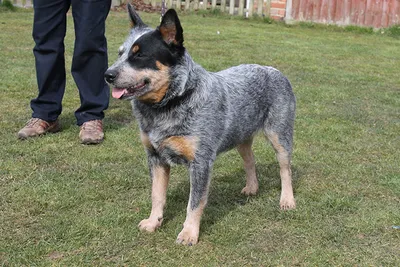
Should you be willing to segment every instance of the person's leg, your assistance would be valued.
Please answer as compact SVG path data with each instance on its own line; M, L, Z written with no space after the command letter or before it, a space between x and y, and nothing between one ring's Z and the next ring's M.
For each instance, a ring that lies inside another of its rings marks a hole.
M66 14L70 5L70 0L55 0L51 1L41 0L35 0L34 9L33 37L35 44L33 51L35 58L37 81L39 92L37 97L31 101L31 107L33 111L32 117L41 119L48 122L52 122L56 120L61 113L62 107L62 99L65 89L65 75L64 40L66 29Z
M60 126L56 118L61 114L62 106L62 99L65 89L65 71L64 48L64 39L66 31L66 14L70 5L70 0L57 0L51 1L39 0L35 0L33 28L32 35L35 42L34 52L38 90L38 94L36 98L31 100L32 117L28 122L18 133L18 137L21 139L38 136L50 132L56 132L60 130Z
M77 124L80 126L86 122L97 120L102 120L104 117L104 110L108 108L109 100L109 88L104 79L104 74L108 67L107 46L107 42L105 36L105 21L110 9L111 4L111 0L72 0L72 11L74 19L75 33L76 37L71 71L78 88L81 102L81 106L76 110L75 115L77 119Z

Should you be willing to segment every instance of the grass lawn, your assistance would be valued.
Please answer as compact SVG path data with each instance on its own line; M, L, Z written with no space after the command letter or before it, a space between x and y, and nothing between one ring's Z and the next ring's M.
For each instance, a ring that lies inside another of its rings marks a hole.
M145 154L139 139L138 127L128 102L111 100L105 121L106 140L99 146L80 145L73 112L79 107L79 96L73 80L69 74L61 118L62 133L25 141L17 141L16 134L32 114L28 103L37 93L31 33L33 12L0 13L0 265L5 266L75 266L99 265L156 266L341 266L400 266L400 231L392 227L400 224L400 40L386 35L339 31L326 27L289 26L206 15L181 15L186 47L194 59L208 70L215 71L243 63L257 63L278 68L291 80L298 102L293 163L294 187L298 209L286 212L279 211L280 178L278 165L272 149L260 135L254 144L260 188L258 196L248 198L239 194L245 182L241 158L235 150L219 156L214 168L209 201L202 222L199 244L190 248L175 244L175 238L180 231L185 217L189 188L187 171L182 167L172 168L164 225L154 234L141 233L136 225L150 213L150 184ZM126 37L129 25L127 14L111 12L107 24L110 64L116 59L118 48ZM70 69L74 38L72 19L69 15L66 49L67 70ZM154 27L158 24L159 15L142 13L143 19Z

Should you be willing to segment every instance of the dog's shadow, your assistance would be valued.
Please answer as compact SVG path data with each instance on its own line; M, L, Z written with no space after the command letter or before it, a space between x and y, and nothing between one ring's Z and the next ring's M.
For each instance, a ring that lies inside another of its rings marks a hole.
M202 218L201 231L209 231L213 225L222 219L233 210L248 203L250 198L246 196L240 193L245 185L245 172L243 168L237 167L230 172L225 174L218 174L218 170L214 170L209 192L208 203ZM189 179L181 182L176 186L172 190L168 195L167 206L164 216L164 225L168 224L174 217L179 216L183 213L186 215L186 211L189 195L190 188ZM280 170L277 162L272 162L268 164L257 164L256 168L259 181L259 190L257 195L250 197L255 198L261 194L267 194L271 191L281 190ZM294 191L297 189L301 176L301 172L296 166L292 166L292 178ZM279 194L276 199L279 201ZM278 209L279 202L276 204Z

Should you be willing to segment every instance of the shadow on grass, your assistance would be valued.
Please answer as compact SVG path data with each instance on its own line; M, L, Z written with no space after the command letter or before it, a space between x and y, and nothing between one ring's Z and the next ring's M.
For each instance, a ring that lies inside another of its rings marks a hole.
M207 232L211 229L213 225L220 221L232 211L236 209L240 206L246 205L252 199L258 198L261 195L267 195L274 191L280 191L281 188L279 166L278 162L268 164L257 164L257 174L259 181L259 191L257 195L248 197L240 193L245 184L245 172L243 168L233 170L233 171L224 175L218 175L218 171L214 172L210 187L208 203L202 218L201 231ZM172 221L174 217L178 216L183 213L186 215L186 210L188 202L190 188L189 179L178 184L170 193L167 200L167 207L165 211L163 224L165 225ZM298 167L292 165L292 174L294 192L301 181L302 172ZM280 194L276 196L277 200L276 207L278 207Z

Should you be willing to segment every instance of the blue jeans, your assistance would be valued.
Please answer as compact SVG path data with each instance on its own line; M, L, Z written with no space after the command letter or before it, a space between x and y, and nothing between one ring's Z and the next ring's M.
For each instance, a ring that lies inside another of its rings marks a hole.
M87 121L104 118L104 110L108 109L110 89L104 80L104 73L108 68L107 42L105 35L105 21L110 10L111 0L34 0L34 9L33 36L35 43L34 51L38 89L38 96L30 102L33 112L32 117L38 118L48 121L55 121L62 112L62 100L65 90L66 77L64 51L64 39L66 32L66 15L71 5L75 31L75 41L71 72L79 91L81 105L75 112L77 124L81 125Z

